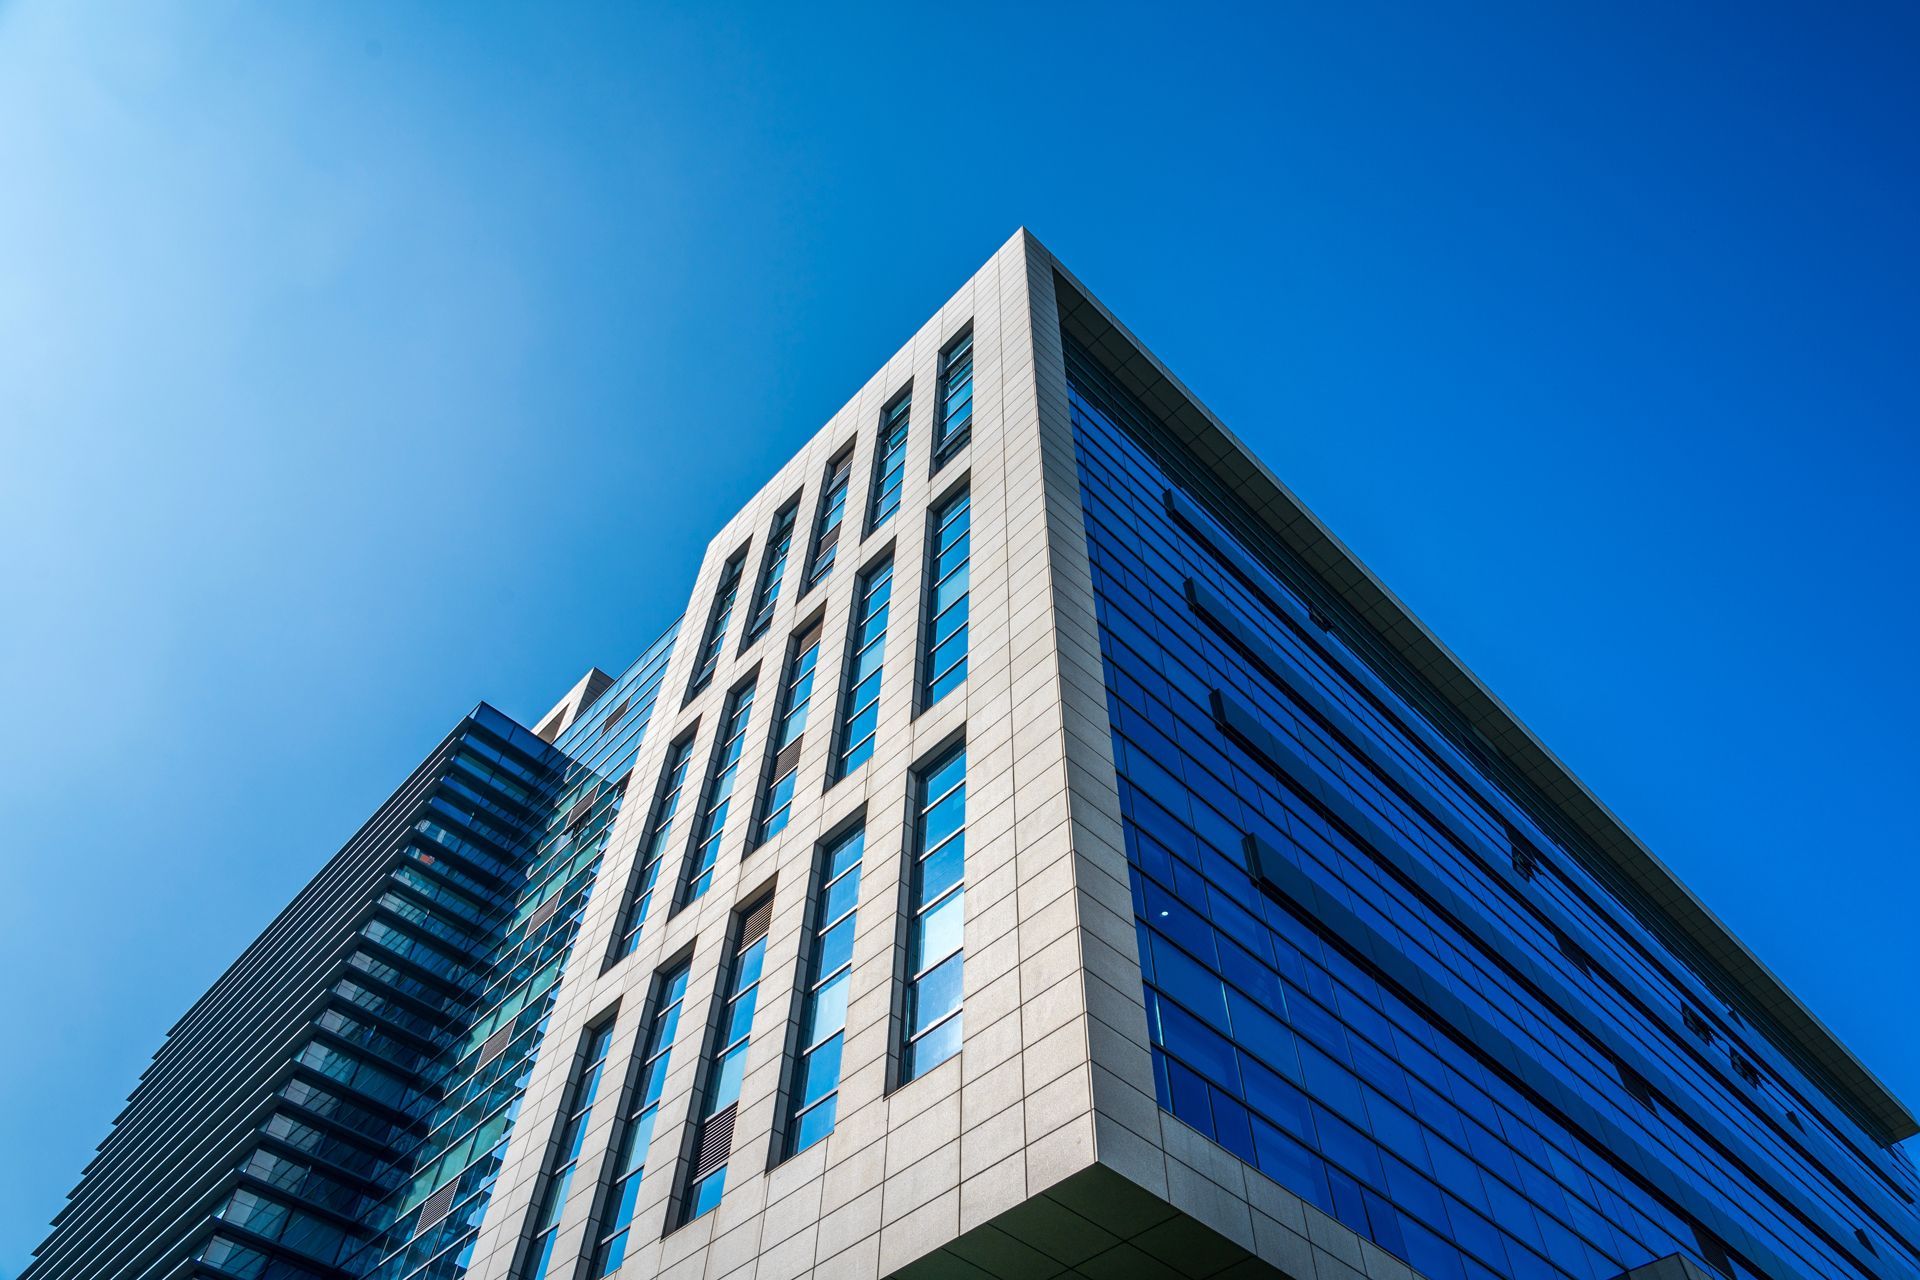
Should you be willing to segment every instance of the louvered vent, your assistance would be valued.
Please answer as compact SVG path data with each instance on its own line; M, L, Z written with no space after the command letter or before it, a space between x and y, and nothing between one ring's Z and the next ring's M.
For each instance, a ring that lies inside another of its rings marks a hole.
M757 940L766 936L769 930L772 910L772 898L770 894L758 903L742 918L739 948L744 950Z
M422 1205L415 1230L423 1229L444 1219L452 1207L458 1180L449 1182L431 1195Z
M527 927L529 932L539 928L552 918L558 907L560 894L555 893L539 904L529 918Z
M570 832L576 830L586 822L601 793L601 786L597 784L579 798L568 811L565 826Z
M737 1105L731 1104L711 1117L703 1128L701 1144L697 1155L694 1176L696 1180L726 1162L730 1153Z
M782 777L797 764L803 740L803 736L796 736L793 740L781 748L775 758L771 776L777 779Z
M484 1067L503 1052L512 1037L512 1026L508 1025L500 1028L487 1037L481 1047L477 1065Z

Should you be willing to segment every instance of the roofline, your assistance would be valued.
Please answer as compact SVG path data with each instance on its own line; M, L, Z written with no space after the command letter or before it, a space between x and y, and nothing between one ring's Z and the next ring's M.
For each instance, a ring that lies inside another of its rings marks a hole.
M1847 1111L1889 1145L1920 1133L1920 1124L1903 1104L1785 984L1454 654L1101 302L1023 227L1030 255L1059 278L1063 324L1069 316L1101 334L1093 346L1116 379L1133 392L1224 486L1394 653L1581 834L1672 928L1721 971L1718 976L1779 1031L1776 1038Z

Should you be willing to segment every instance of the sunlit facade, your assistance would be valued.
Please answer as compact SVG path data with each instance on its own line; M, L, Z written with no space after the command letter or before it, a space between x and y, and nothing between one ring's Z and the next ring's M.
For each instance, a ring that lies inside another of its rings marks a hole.
M1289 1280L1903 1280L1920 1275L1910 1115L1045 249L1019 232L714 535L688 596L660 603L686 619L616 679L594 671L529 729L484 706L463 722L174 1031L26 1275L32 1280L193 1276L225 1280L1010 1277L1285 1277Z

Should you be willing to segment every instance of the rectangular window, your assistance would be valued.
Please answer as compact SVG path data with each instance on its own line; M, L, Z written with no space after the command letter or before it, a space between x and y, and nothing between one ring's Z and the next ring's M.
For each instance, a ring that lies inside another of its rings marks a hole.
M822 497L811 550L807 581L809 587L826 577L834 565L846 507L851 470L852 452L850 447L829 463L822 489Z
M767 548L747 627L747 635L751 638L762 632L771 621L784 577L793 538L798 505L797 497L776 515L768 536Z
M870 501L868 527L869 534L881 527L899 510L904 477L911 403L909 392L902 395L885 411L876 446L873 486Z
M892 561L888 559L863 575L853 606L848 664L843 688L833 778L842 778L870 758L874 747L892 583Z
M723 966L721 991L716 995L713 1041L707 1057L691 1147L692 1158L679 1221L685 1223L717 1207L723 1194L732 1141L735 1111L743 1078L772 908L770 892L735 914L735 945Z
M613 959L632 954L641 935L665 853L669 845L672 828L694 749L694 736L690 733L669 748L663 767L647 831L639 853L622 928Z
M932 534L929 545L928 598L926 613L922 706L930 706L965 680L967 663L970 566L970 497L964 490L937 509L932 520Z
M747 549L743 546L723 567L689 689L689 697L703 688L713 676L726 636L739 591Z
M652 1001L653 1013L639 1045L639 1055L611 1144L613 1159L594 1218L597 1227L588 1235L594 1242L590 1277L605 1276L622 1266L648 1149L654 1128L689 975L689 962L682 961L656 976Z
M788 823L797 786L797 773L803 734L808 718L822 630L818 620L794 639L778 721L769 743L770 760L766 775L766 789L762 798L756 842L763 842L777 835Z
M550 1266L557 1228L583 1141L614 1030L611 1021L586 1033L567 1090L566 1101L548 1160L550 1167L537 1194L530 1239L520 1272L522 1280L544 1280Z
M858 827L821 848L816 876L817 889L807 950L807 979L802 989L798 1046L793 1069L785 1155L793 1155L832 1133L835 1122L864 843L864 829Z
M699 899L708 889L723 837L754 698L754 680L750 680L730 694L718 734L693 842L688 854L682 905Z
M940 363L940 412L935 427L934 450L936 465L961 447L968 437L973 410L973 335L970 326L942 352Z
M920 772L917 791L918 815L914 836L915 863L909 872L908 910L903 919L906 935L907 964L902 1082L912 1080L957 1052L961 1044L965 847L965 748L961 745Z

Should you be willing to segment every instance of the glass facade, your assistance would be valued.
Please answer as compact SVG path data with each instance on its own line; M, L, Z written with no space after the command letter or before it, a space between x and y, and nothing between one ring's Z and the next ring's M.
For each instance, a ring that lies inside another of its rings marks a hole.
M723 649L733 613L737 603L748 548L742 547L723 566L690 683L689 697L703 688L712 677Z
M928 557L928 593L923 626L925 649L922 661L922 706L930 706L964 682L966 675L970 581L971 511L969 493L964 490L937 507L932 515Z
M858 827L826 843L819 851L811 929L805 948L805 977L801 986L799 1027L785 1140L785 1154L795 1154L832 1133L835 1121L865 838L863 827Z
M907 443L910 423L911 395L902 393L885 412L876 445L874 469L867 528L870 533L885 525L899 509L904 481Z
M751 678L730 694L714 746L712 762L693 841L687 857L683 902L691 903L702 897L710 886L737 779L755 692Z
M839 541L845 515L852 464L852 451L849 447L829 463L824 481L807 575L806 584L809 588L827 577L836 561Z
M816 620L794 639L781 698L781 711L769 745L769 758L756 842L765 842L787 826L797 788L799 759L809 712L822 632L821 623Z
M973 335L970 327L942 352L940 364L940 411L935 427L934 450L936 461L942 461L965 443L971 426L973 403Z
M1068 340L1071 407L1160 1106L1434 1280L1602 1280L1678 1252L1727 1277L1895 1277L1915 1266L1910 1172L1723 1002L1562 843L1406 695L1404 673L1382 672L1345 643L1332 606L1273 552L1242 537L1245 515L1195 476L1147 413Z
M759 635L770 622L784 578L793 540L798 504L797 497L777 513L769 533L766 551L746 630L749 639Z
M964 955L966 812L966 756L964 746L954 748L918 774L913 864L910 869L907 910L902 920L906 951L906 985L901 1064L901 1080L911 1080L957 1053L961 1047Z
M735 914L733 953L723 967L723 989L715 995L714 1038L706 1059L692 1146L693 1156L681 1205L681 1222L688 1221L716 1208L724 1192L735 1118L763 970L773 900L767 894Z
M650 1002L652 1012L642 1038L616 1131L611 1141L612 1163L604 1182L589 1237L593 1250L588 1276L597 1278L618 1269L624 1259L648 1149L654 1129L689 976L689 963L682 960L657 976Z
M582 1149L613 1035L612 1023L590 1032L568 1087L567 1097L549 1158L550 1168L545 1172L538 1192L526 1257L517 1274L524 1280L545 1280L551 1266L560 1217Z
M836 780L847 775L872 756L878 722L878 705L882 681L892 593L893 569L891 558L864 573L853 604L848 663L844 679L832 775Z
M637 945L647 920L662 864L670 842L675 818L694 752L694 736L690 732L670 747L664 762L648 826L636 864L626 902L624 919L616 939L612 960L630 954Z

